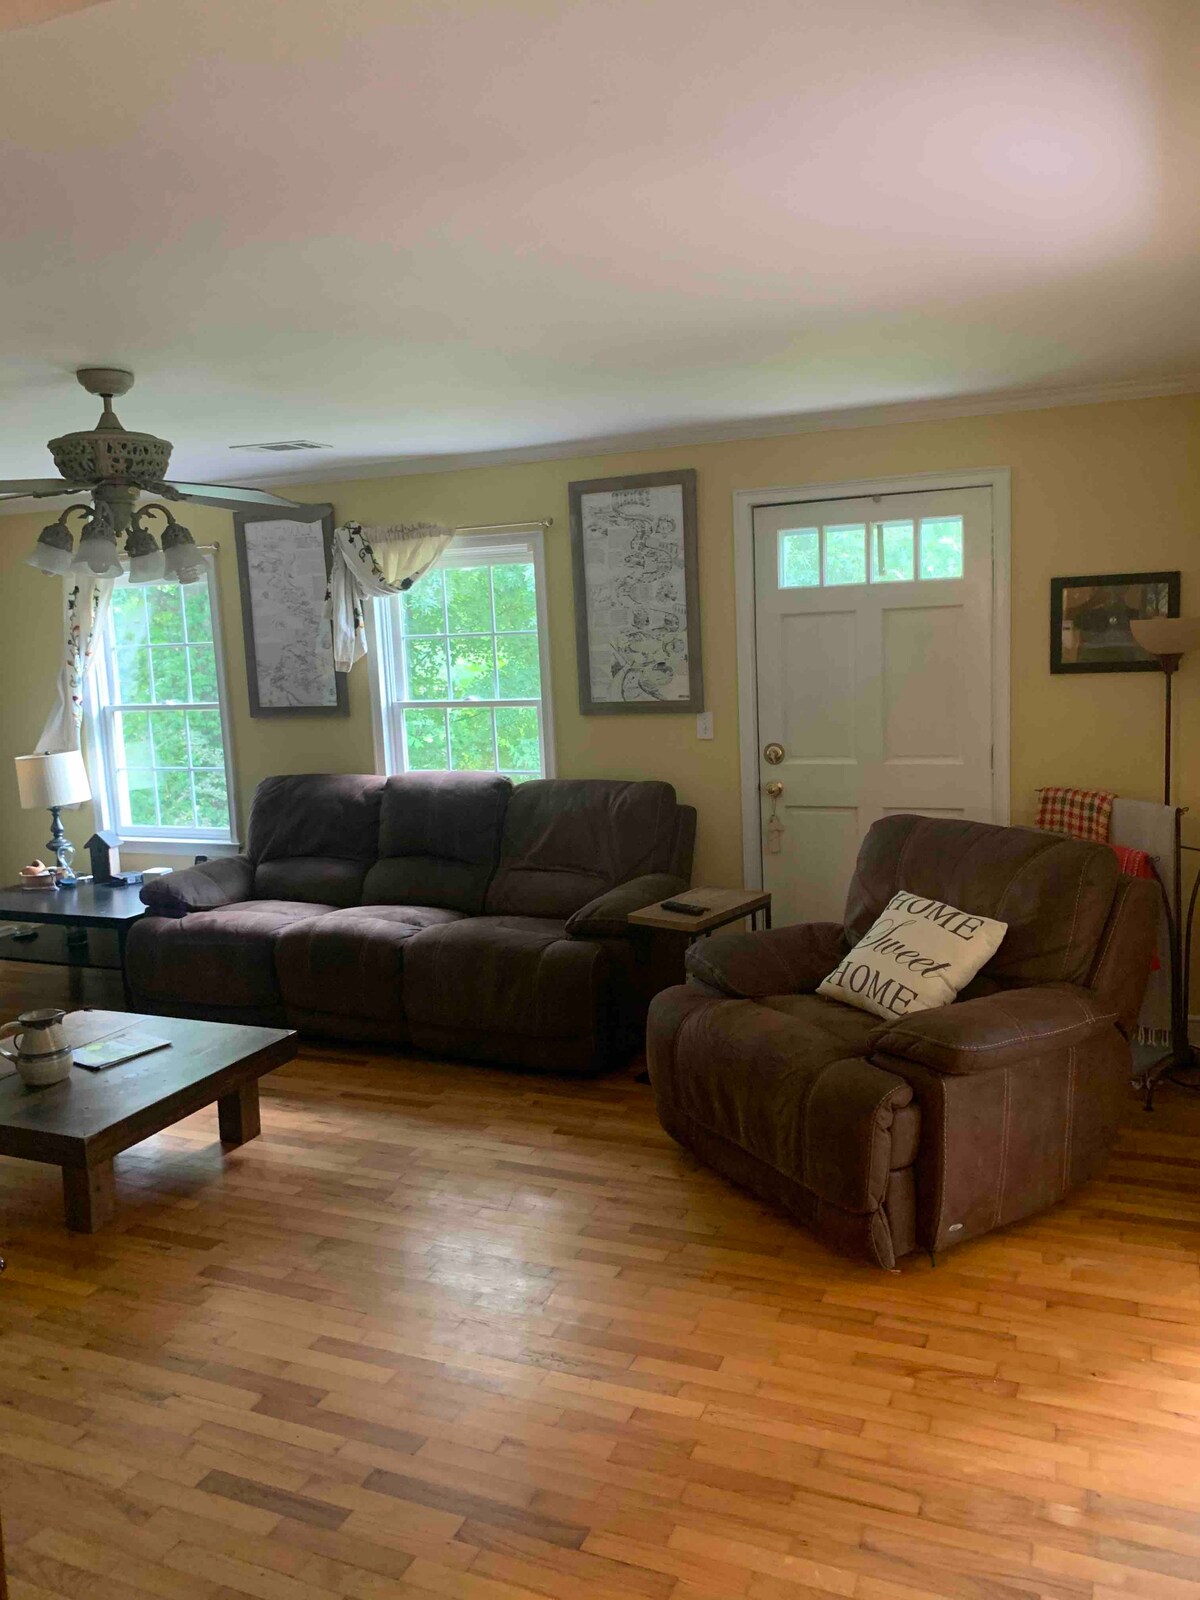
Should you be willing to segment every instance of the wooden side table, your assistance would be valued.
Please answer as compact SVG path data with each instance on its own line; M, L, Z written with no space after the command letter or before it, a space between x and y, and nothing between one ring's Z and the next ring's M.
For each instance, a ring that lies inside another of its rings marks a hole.
M771 895L769 891L727 888L696 888L668 898L705 906L704 915L692 916L663 910L662 901L630 913L627 918L631 925L687 935L690 942L732 922L749 917L753 928L757 929L760 915L767 930L771 928Z

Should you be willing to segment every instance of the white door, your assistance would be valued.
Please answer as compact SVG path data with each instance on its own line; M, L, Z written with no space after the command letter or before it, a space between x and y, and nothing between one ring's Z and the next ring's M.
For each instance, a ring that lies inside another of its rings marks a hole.
M754 513L759 760L764 886L772 891L775 924L804 920L839 920L861 838L876 819L896 811L991 821L993 814L993 572L991 490L972 488L760 507ZM776 801L766 794L767 784L783 784Z

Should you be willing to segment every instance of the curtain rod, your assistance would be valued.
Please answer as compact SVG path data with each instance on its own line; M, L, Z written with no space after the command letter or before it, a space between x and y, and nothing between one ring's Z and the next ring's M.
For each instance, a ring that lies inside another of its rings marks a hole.
M454 529L454 533L517 531L532 528L549 529L553 524L553 517L545 519L500 524L461 526Z

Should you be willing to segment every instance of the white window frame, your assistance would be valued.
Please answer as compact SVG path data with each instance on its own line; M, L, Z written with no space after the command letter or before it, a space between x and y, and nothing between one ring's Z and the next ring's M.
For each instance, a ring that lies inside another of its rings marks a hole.
M440 568L477 566L482 556L491 564L533 561L541 694L540 699L404 700L396 693L402 682L400 650L402 635L399 597L377 598L366 609L367 636L376 773L390 775L407 771L402 719L405 709L440 709L474 705L488 707L539 706L542 777L555 776L555 747L550 668L550 649L543 532L533 525L527 529L507 530L502 534L459 534L435 564Z
M136 852L196 854L194 847L202 847L202 853L231 854L236 851L238 834L230 714L216 568L211 551L201 551L209 598L218 691L218 702L173 703L167 706L112 701L111 612L87 684L85 703L89 747L94 756L93 773L101 778L94 786L93 803L98 826L118 832L124 843ZM117 712L164 710L215 709L219 712L230 822L228 828L176 827L160 824L133 825L121 822L117 791L118 781L113 723ZM128 586L127 572L114 582L114 589Z

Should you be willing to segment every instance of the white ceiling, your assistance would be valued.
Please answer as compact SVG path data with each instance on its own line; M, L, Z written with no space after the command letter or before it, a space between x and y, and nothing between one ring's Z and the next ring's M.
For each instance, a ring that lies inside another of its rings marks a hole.
M400 0L113 0L72 11L67 0L17 0L18 27L0 35L0 476L50 472L45 438L93 422L97 407L70 376L84 362L133 365L139 384L118 408L124 422L176 440L173 475L244 480L301 468L334 477L348 467L906 400L1039 387L1175 380L1200 371L1200 96L1196 93L1200 8L1193 0ZM302 436L334 446L314 456L230 455L230 444Z

